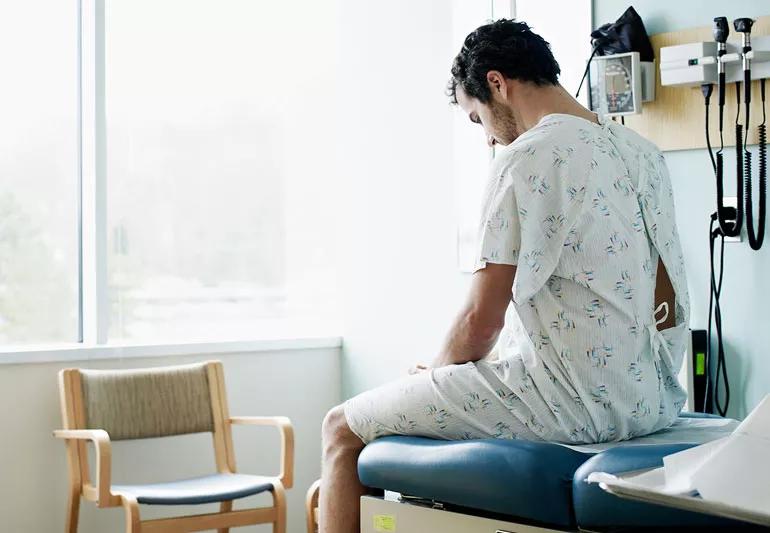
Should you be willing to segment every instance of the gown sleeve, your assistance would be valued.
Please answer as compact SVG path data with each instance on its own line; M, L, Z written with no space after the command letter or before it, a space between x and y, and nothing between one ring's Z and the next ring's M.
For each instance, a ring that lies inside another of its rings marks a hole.
M498 174L497 181L490 186L480 232L477 268L483 268L488 262L517 265L513 288L513 300L518 304L525 302L543 287L558 265L565 244L583 209L586 193L586 181L592 170L591 151L567 146L542 147L522 150L505 165Z

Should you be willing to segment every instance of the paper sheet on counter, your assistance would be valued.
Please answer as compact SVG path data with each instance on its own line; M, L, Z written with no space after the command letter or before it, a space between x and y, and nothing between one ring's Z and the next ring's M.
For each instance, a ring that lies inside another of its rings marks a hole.
M770 438L770 396L769 394L729 436L664 457L664 467L637 474L629 473L620 477L604 473L594 473L589 476L588 482L607 482L669 495L699 495L705 501L713 501L758 513L770 515Z

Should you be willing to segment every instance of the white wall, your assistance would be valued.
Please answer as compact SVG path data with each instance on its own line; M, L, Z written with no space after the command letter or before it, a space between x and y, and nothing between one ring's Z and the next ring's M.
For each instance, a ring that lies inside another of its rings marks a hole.
M4 435L0 442L0 530L9 533L49 533L63 530L66 500L66 461L64 445L52 437L51 430L61 427L56 377L58 370L65 367L126 368L179 364L217 358L223 361L231 415L287 415L293 421L296 436L295 487L288 492L289 533L304 532L304 493L320 473L320 428L323 416L340 398L339 348L324 348L289 351L235 354L218 357L190 356L81 362L61 364L0 365L0 424ZM214 473L215 469L210 434L198 434L164 439L118 442L113 445L113 483L152 482ZM234 431L237 465L240 472L271 475L278 472L279 440L273 428L235 427ZM100 533L123 530L123 516L121 508L98 510L91 502L81 502L81 533ZM179 511L210 512L218 508L211 506L179 509L142 506L143 517L167 516ZM268 495L243 499L240 505L271 501ZM271 531L267 526L251 526L237 531Z

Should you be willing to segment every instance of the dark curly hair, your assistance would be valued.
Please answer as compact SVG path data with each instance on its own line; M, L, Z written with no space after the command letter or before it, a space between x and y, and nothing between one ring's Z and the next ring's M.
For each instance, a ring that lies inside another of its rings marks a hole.
M492 70L497 70L507 78L530 82L540 85L555 85L561 70L551 51L549 43L532 31L526 23L507 19L501 19L480 27L467 36L460 52L454 60L451 70L452 77L449 82L447 92L453 103L457 103L456 92L458 86L462 87L464 92L484 103L490 101L491 93L486 77L487 73Z

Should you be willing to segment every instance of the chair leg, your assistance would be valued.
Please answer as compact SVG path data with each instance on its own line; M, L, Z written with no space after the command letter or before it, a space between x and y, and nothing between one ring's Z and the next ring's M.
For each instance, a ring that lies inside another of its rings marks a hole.
M141 533L141 522L140 518L139 507L135 497L125 495L121 495L122 505L124 508L126 515L126 533Z
M66 518L65 533L77 533L79 518L80 500L81 496L80 487L76 486L70 487L68 499L67 513Z
M224 513L232 511L233 504L232 500L226 501L221 502L220 507L220 512ZM227 527L228 528L219 528L216 533L229 533L231 528Z
M307 533L316 533L317 529L317 522L316 515L317 511L321 480L319 479L312 484L306 495L306 511Z
M287 515L285 492L283 485L277 479L274 483L273 493L274 505L276 512L276 520L273 524L273 533L286 533L286 513Z

